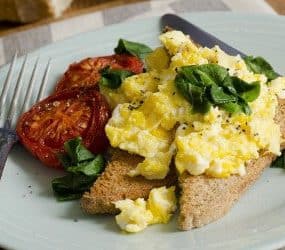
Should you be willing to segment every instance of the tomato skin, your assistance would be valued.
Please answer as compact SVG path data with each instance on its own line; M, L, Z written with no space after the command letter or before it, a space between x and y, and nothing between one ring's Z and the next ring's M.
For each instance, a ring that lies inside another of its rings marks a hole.
M103 96L98 92L96 88L73 88L75 89L61 91L50 96L36 104L27 112L22 115L18 121L16 129L20 142L35 156L47 166L55 168L62 168L56 154L64 152L64 142L77 136L81 136L84 144L88 149L94 153L104 152L109 144L105 134L104 128L110 116L109 106Z
M131 55L122 54L120 55L117 54L113 55L101 57L87 58L79 62L71 64L68 69L64 74L57 84L55 92L59 92L65 89L69 89L75 87L97 86L97 85L101 77L99 71L108 66L114 69L123 69L128 70L136 74L143 72L143 63L140 59L136 57Z
M144 65L142 61L138 58L134 56L123 54L119 55L119 54L114 55L117 65L115 65L111 68L123 69L128 70L136 74L142 73L143 71Z
M103 152L107 149L109 145L109 141L105 133L105 126L107 122L111 116L111 112L108 104L106 100L105 101L105 97L98 92L98 93L97 97L100 104L96 106L97 109L95 113L97 123L96 124L97 126L95 132L93 141L89 146L90 151L94 153L99 153Z

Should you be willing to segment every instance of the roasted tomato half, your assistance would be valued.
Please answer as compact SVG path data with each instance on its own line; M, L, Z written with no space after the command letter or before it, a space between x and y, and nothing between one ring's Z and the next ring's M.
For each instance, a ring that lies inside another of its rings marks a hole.
M90 150L95 153L103 152L108 147L108 142L104 130L105 125L110 117L110 113L108 105L103 96L94 88L75 88L71 90L65 90L55 94L34 105L30 110L22 115L19 120L17 126L17 133L21 142L30 152L41 160L45 165L59 169L61 165L57 157L58 153L64 152L63 148L64 142L77 136L81 136L83 140L83 144Z
M93 86L97 84L100 79L100 70L108 66L114 69L123 69L128 70L136 74L143 72L143 62L135 56L127 55L119 55L115 54L110 56L90 58L87 58L77 63L71 64L68 69L64 74L64 75L59 81L56 88L56 92L75 87L89 86Z

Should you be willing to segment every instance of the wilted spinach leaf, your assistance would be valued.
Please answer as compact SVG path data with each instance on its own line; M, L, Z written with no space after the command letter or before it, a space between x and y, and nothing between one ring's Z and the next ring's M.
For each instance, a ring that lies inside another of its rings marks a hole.
M248 102L254 101L259 96L260 90L260 84L257 82L250 84L236 77L231 77L228 72L224 67L214 64L205 64L203 65L197 65L185 66L178 69L178 73L175 79L175 84L180 93L191 103L193 112L206 113L212 105L217 106L224 109L230 113L244 112L246 114L250 114L251 111Z
M55 195L59 201L65 201L69 200L78 199L82 196L83 193L89 189L96 179L104 169L105 161L102 155L95 155L87 149L82 144L82 139L78 137L65 142L64 147L66 154L59 155L59 158L68 173L67 175L62 177L56 178L52 181L52 187Z
M139 43L134 42L125 40L126 39L120 39L117 46L114 50L116 54L123 54L125 53L133 55L138 57L143 60L146 56L148 54L152 52L152 49L146 45Z
M68 172L72 173L77 174L81 173L87 176L95 176L99 174L101 172L102 168L102 167L105 163L105 161L102 155L97 155L93 160L80 163L79 162L77 166L71 166L66 169Z
M248 56L244 58L244 60L249 70L255 73L262 74L267 75L265 76L269 79L267 80L273 80L278 77L278 75L274 70L272 67L264 58L260 57L259 57Z
M259 82L248 83L244 81L237 77L231 77L233 87L235 88L236 93L242 97L246 102L251 102L253 101L259 96L260 92L260 86Z
M62 201L72 200L81 198L82 194L91 187L95 179L93 176L87 176L83 174L72 174L70 173L65 176L57 178L55 178L52 182L52 187L57 200Z
M218 104L222 104L226 103L235 102L237 101L237 97L234 95L230 93L228 94L224 91L223 87L219 86L215 84L213 84L210 88L210 94L212 99L214 103L218 105Z
M107 87L113 89L119 88L124 80L126 78L134 74L130 71L117 69L111 69L110 67L106 67L100 71L101 75L101 80L100 78L99 84L105 87Z
M69 140L68 141L64 143L64 148L66 152L68 157L71 159L71 163L73 164L77 164L81 162L93 159L95 157L93 153L88 150L83 144L82 146L82 140L80 137L76 137L76 138Z

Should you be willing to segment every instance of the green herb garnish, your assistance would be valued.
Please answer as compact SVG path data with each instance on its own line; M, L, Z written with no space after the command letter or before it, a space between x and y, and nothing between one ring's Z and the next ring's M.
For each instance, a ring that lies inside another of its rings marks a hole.
M113 89L119 88L124 80L126 78L130 76L134 75L134 73L130 71L117 69L111 69L110 67L106 67L100 71L101 75L101 78L99 82L100 85L106 87Z
M146 45L139 43L134 42L125 40L126 39L120 39L117 46L114 50L116 54L130 54L138 57L143 60L146 56L147 55L152 52L152 49Z
M259 57L248 56L244 58L244 60L246 64L248 69L253 72L259 74L264 74L268 79L269 80L273 80L278 77L278 75L274 70L272 67L264 58L260 57Z
M192 109L194 113L204 113L208 112L211 106L218 106L231 113L242 112L246 114L250 114L251 110L248 103L254 101L259 96L260 90L260 84L256 82L250 84L236 77L230 76L226 68L220 66L215 64L205 64L203 65L196 65L186 66L179 68L175 80L175 84L180 93L192 104Z
M62 177L56 178L52 181L52 187L55 195L58 201L66 201L71 200L80 199L83 193L89 189L94 182L96 178L92 177L93 176L88 176L81 174L66 174L68 175Z
M62 201L72 200L80 198L84 192L88 190L103 170L105 165L105 161L102 155L96 155L96 156L82 145L82 139L78 137L65 142L64 147L66 154L62 154L58 156L61 162L68 174L62 177L56 178L52 181L52 187L57 200Z
M278 157L272 162L270 167L275 168L284 168L285 170L285 150L283 151L282 152L281 156Z

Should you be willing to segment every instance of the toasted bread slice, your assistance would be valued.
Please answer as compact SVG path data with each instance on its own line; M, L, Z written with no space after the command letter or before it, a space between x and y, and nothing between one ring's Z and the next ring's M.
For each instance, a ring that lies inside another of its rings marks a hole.
M148 180L141 176L133 177L129 177L128 173L131 169L135 168L137 164L143 160L143 158L136 155L130 155L129 153L119 150L114 150L111 161L108 164L104 172L97 180L91 188L90 192L86 192L81 199L81 206L83 210L90 214L105 213L115 214L115 213L119 212L114 206L113 202L127 198L132 199L143 198L147 199L151 190L156 187L176 185L177 181L176 173L173 167L166 178L162 180Z
M275 156L273 154L264 152L257 160L252 160L247 166L247 172L245 176L241 176L233 175L228 178L212 178L204 175L196 176L192 176L186 173L182 174L179 178L179 185L181 189L180 204L180 212L178 220L178 225L181 230L187 230L205 225L214 221L224 216L241 196L259 177L265 168L270 165ZM279 100L279 109L275 119L280 125L282 137L285 137L285 100ZM280 148L284 148L283 144Z

